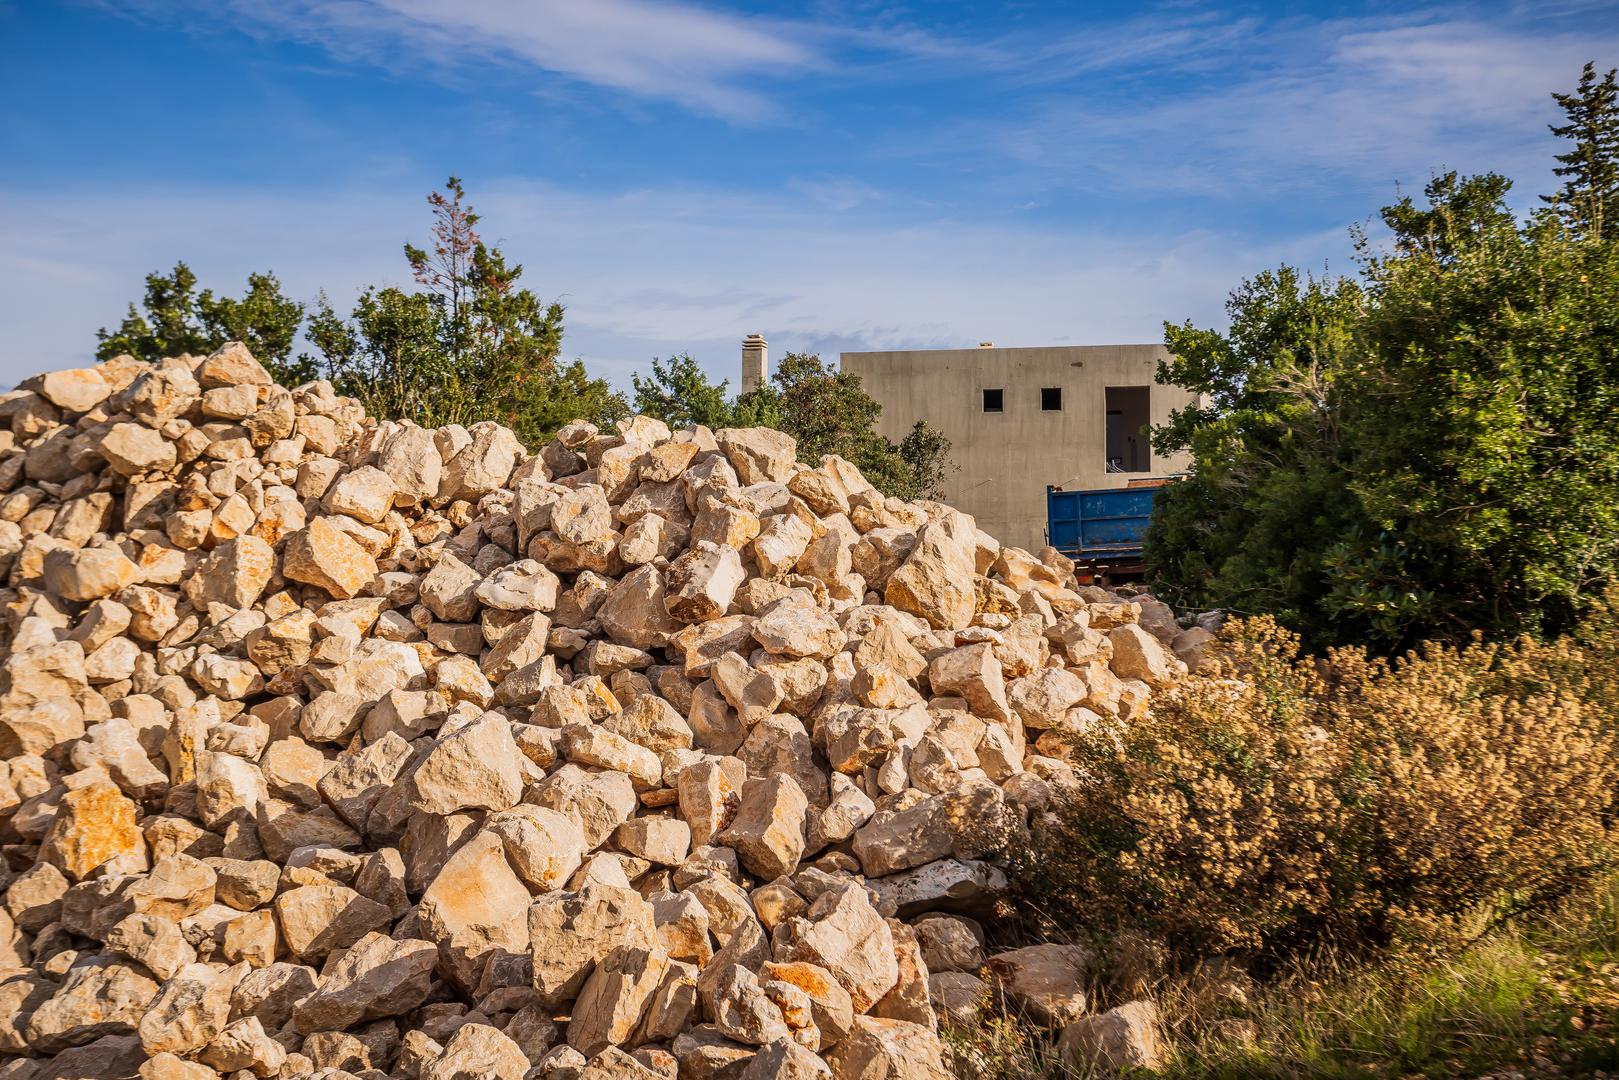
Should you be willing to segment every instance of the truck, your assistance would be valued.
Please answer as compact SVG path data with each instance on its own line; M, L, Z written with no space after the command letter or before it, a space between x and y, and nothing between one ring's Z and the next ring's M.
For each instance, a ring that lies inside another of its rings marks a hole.
M1107 577L1139 576L1142 568L1143 545L1157 491L1168 481L1168 477L1133 481L1125 488L1090 490L1065 490L1057 486L1047 486L1047 542L1063 554Z

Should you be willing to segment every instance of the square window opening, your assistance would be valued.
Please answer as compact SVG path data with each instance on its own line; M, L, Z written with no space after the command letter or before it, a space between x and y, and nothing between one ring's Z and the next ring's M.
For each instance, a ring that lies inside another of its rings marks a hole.
M1063 395L1061 387L1049 387L1041 389L1041 411L1062 411L1063 405L1062 399Z
M982 408L985 413L1003 413L1003 390L999 388L991 389L987 388L982 390Z
M1151 453L1146 430L1150 422L1150 387L1107 387L1105 391L1106 425L1106 468L1109 473L1138 473L1151 471Z

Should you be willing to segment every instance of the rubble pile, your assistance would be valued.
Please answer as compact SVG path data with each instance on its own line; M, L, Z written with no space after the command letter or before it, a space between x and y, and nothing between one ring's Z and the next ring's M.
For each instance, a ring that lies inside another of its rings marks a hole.
M417 1080L827 1077L900 1080L943 1076L940 1018L970 1016L990 984L1055 1027L1087 1022L1078 967L1043 945L986 958L983 927L1006 883L996 857L1075 775L1064 759L1063 730L1144 709L1151 688L1174 681L1210 635L1180 628L1164 604L1077 586L1067 559L1002 547L951 507L884 498L844 459L800 465L792 439L771 429L678 430L641 416L606 431L575 421L532 456L498 423L430 429L369 416L323 381L283 389L235 342L204 358L110 362L33 378L0 398L0 851L0 1080L411 1077Z

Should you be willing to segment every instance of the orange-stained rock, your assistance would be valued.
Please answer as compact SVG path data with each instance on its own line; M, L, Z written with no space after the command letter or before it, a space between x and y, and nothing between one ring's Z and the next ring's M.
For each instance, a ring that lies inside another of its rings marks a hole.
M283 574L288 579L318 586L339 599L352 598L377 575L376 560L354 540L326 518L316 517L305 528L287 539L283 555Z
M75 880L80 880L108 861L123 855L136 855L144 862L144 839L136 823L137 806L110 781L99 781L64 794L52 825L44 840L42 855Z

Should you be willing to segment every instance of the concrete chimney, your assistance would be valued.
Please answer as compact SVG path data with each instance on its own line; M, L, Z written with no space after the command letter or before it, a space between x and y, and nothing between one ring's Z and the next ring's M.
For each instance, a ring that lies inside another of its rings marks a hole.
M766 380L768 372L768 346L761 334L753 333L744 338L742 344L741 392L745 394L762 386Z

